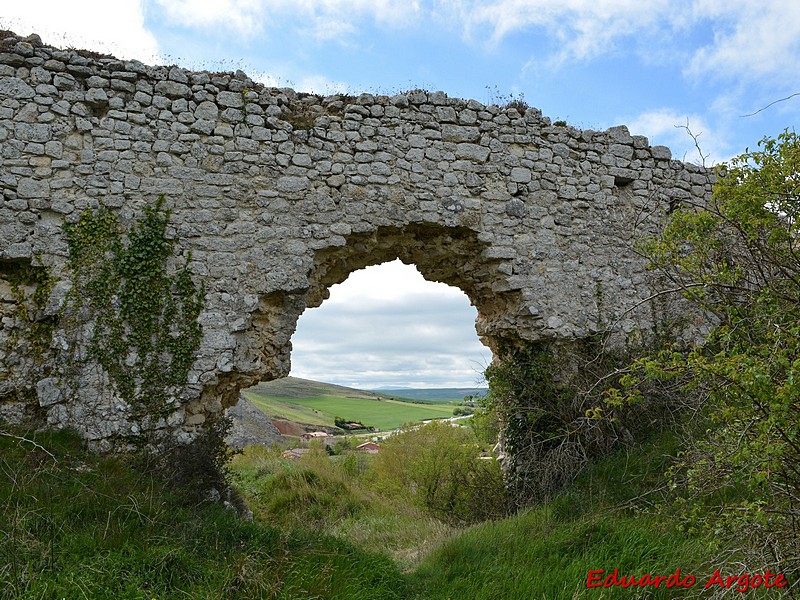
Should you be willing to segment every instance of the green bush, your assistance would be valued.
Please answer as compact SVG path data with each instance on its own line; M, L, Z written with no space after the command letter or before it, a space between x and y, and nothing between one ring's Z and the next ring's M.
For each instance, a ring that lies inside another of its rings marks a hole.
M403 431L388 438L375 458L373 469L375 487L381 491L405 497L443 521L454 524L465 524L502 516L505 511L505 493L500 466L496 460L483 460L479 459L480 449L471 430L444 422L433 421L421 426L406 426Z

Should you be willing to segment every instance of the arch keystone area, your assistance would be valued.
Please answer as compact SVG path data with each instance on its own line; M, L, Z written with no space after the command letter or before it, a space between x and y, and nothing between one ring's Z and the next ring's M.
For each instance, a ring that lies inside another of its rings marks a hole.
M318 96L262 86L242 74L197 72L48 47L6 32L0 35L0 303L1 316L0 414L8 419L74 427L99 448L110 448L120 439L149 426L189 439L205 421L237 401L239 388L288 374L291 335L302 311L323 301L329 287L357 269L397 258L416 265L425 278L460 287L478 309L477 332L490 347L500 339L572 340L610 326L622 334L653 327L650 311L633 310L653 289L644 260L632 249L636 241L658 232L675 201L706 199L711 189L708 175L699 167L671 160L669 150L619 127L597 132L553 124L536 109L491 106L419 90L393 96ZM203 340L185 386L161 420L137 420L97 369L74 390L52 375L65 351L55 341L39 359L20 340L20 303L36 291L33 280L14 286L13 274L26 265L46 269L57 280L50 298L33 319L56 319L67 276L64 224L76 221L83 210L107 207L129 224L163 194L171 211L170 232L180 261L189 257L195 280L204 284Z

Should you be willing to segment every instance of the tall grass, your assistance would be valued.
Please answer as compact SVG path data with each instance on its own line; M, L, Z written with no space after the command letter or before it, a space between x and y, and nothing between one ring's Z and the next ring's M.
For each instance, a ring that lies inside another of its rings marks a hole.
M199 599L268 598L272 599L343 598L362 599L407 597L405 578L385 555L365 551L328 535L296 530L291 532L241 519L236 513L217 504L187 504L184 499L163 487L157 480L134 469L123 460L103 459L83 453L77 438L64 433L36 435L37 447L6 435L0 438L0 598Z
M588 571L602 569L608 574L619 568L619 575L671 575L678 568L699 578L709 547L707 543L680 534L660 517L643 509L664 499L659 487L668 458L674 451L674 440L664 436L657 443L632 453L622 452L596 465L578 479L572 487L548 503L495 523L484 523L468 530L442 545L425 558L414 575L418 599L433 600L451 598L526 600L532 599L623 598L670 598L679 596L674 588L586 588Z
M237 484L256 516L251 522L218 504L194 503L122 459L102 458L83 452L77 437L62 433L36 434L34 444L0 434L0 599L98 598L143 599L409 599L506 599L714 598L720 596L701 588L712 572L706 562L716 550L714 541L682 534L655 508L671 498L662 476L676 450L675 439L665 435L634 452L621 452L587 470L571 487L546 504L508 518L457 531L407 506L373 493L358 474L366 470L365 457L336 463L320 451L295 464L281 458L279 452L250 448L231 465ZM586 588L588 571L598 569L628 575L670 575L679 568L699 581L691 590L663 588ZM745 594L729 591L735 598L781 597L781 590L759 590Z
M290 529L325 531L363 548L387 553L404 571L412 568L422 556L443 540L451 536L454 530L416 507L376 493L361 477L368 468L369 455L352 454L343 461L332 461L323 450L313 449L297 462L281 459L279 451L256 447L250 447L234 459L232 467L234 484L244 495L257 520Z

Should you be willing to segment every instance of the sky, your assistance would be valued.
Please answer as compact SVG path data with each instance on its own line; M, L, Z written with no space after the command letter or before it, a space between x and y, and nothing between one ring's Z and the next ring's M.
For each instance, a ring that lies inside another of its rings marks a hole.
M265 84L318 93L395 93L420 88L491 104L520 99L551 117L582 129L601 130L621 124L655 144L670 146L674 158L717 165L798 123L800 92L800 2L783 0L363 0L113 0L36 1L0 0L0 27L25 35L36 32L50 45L92 49L151 64L174 64L191 69L240 70ZM293 375L362 387L393 385L432 387L475 385L492 354L478 342L474 329L475 312L464 295L443 285L426 285L414 268L394 264L360 273L331 289L331 297L319 308L304 312L293 340ZM377 297L372 293L378 280L397 285L392 293Z

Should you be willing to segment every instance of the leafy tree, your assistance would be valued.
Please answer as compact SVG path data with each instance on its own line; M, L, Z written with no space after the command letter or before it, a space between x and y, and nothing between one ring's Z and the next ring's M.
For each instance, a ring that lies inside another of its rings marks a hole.
M688 526L706 530L721 539L737 542L752 566L774 565L788 576L800 570L800 318L800 140L795 132L786 131L775 139L764 138L756 151L749 151L719 168L712 201L706 205L682 205L674 214L663 235L646 245L654 267L662 270L682 291L684 296L708 316L714 328L703 344L694 346L670 345L659 353L636 360L619 388L609 390L605 408L640 401L643 388L655 381L678 381L685 396L693 398L700 408L704 434L695 439L674 471L676 485L688 491L682 499ZM714 510L699 509L712 503Z
M493 447L498 441L500 430L500 420L496 412L490 408L481 404L474 412L472 418L467 421L467 425L472 429L479 443L485 446Z

